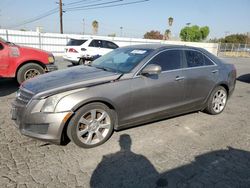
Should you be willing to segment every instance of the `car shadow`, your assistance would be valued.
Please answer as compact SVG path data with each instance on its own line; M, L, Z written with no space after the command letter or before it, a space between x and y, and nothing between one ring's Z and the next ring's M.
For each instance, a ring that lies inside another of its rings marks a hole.
M19 85L16 81L15 79L6 79L0 78L0 97L3 97L11 94L17 91L19 87Z
M247 83L250 83L250 74L245 74L240 76L236 79L239 81Z
M134 153L131 149L132 141L129 135L124 134L120 136L119 142L121 149L115 153L103 156L102 160L98 165L91 176L90 187L134 187L213 187L250 187L250 152L237 149L230 147L226 149L210 152L196 156L194 160L186 165L175 168L159 174L158 172L150 161L143 155Z

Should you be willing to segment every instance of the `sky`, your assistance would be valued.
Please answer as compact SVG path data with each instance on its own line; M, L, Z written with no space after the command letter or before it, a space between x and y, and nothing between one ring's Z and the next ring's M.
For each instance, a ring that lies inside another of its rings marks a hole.
M209 26L210 30L209 38L219 38L229 34L250 32L250 0L161 0L151 0L141 3L100 9L84 10L77 10L73 8L74 11L67 11L70 7L83 6L87 6L94 4L109 2L123 3L132 2L138 0L120 0L120 2L116 0L83 0L78 4L70 4L81 0L61 0L64 4L63 9L66 10L63 16L63 21L64 33L80 33L91 34L92 30L91 23L96 19L99 23L98 35L106 35L116 33L116 36L136 37L141 38L148 31L157 30L162 33L169 28L168 23L168 18L173 16L174 20L171 30L174 37L178 37L181 29L186 26L186 23L191 23L191 25L205 26ZM44 32L60 32L59 17L59 12L44 18L28 24L20 25L23 22L36 17L58 7L57 0L0 0L0 27L4 29L17 29L36 30L37 25L42 27Z

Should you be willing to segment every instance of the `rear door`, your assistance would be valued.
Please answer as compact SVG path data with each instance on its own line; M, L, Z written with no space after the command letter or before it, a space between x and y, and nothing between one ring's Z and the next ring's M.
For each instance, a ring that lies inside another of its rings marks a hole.
M104 55L101 53L102 41L103 40L99 40L93 39L90 43L87 50L86 54L90 56L99 55Z
M8 46L3 44L3 43L0 42L0 77L2 76L4 76L2 77L7 76L8 72L9 65L10 63L9 50Z
M185 99L186 103L189 108L193 108L195 109L200 107L204 103L210 92L213 88L218 78L218 68L216 64L204 54L202 52L195 50L190 50L192 49L188 50L184 50L184 57L185 67L183 71L183 74L185 78L184 82L185 90Z

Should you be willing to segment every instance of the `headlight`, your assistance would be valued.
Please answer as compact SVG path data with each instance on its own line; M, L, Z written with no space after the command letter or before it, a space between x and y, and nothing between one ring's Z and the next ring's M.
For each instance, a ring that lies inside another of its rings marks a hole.
M49 63L54 63L55 61L54 56L53 55L49 55L48 60Z
M41 112L50 113L54 112L57 105L60 101L60 100L69 95L76 92L81 91L87 89L85 88L80 88L82 89L78 89L65 92L54 95L51 96L46 99L41 109Z
M47 99L44 104L41 110L43 112L48 112L46 113L53 112L54 112L54 110L56 106L60 100L63 96L55 95L53 96L52 96L48 98Z

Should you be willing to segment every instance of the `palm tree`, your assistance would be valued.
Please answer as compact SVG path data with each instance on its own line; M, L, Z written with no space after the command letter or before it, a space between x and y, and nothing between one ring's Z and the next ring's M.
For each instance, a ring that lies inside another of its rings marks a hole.
M164 38L165 36L165 40L169 40L171 35L171 31L172 30L168 29L165 31Z
M98 21L94 20L92 23L93 34L97 34L98 33L98 29L99 25Z
M173 17L169 17L168 19L168 23L171 28L172 25L174 20Z

